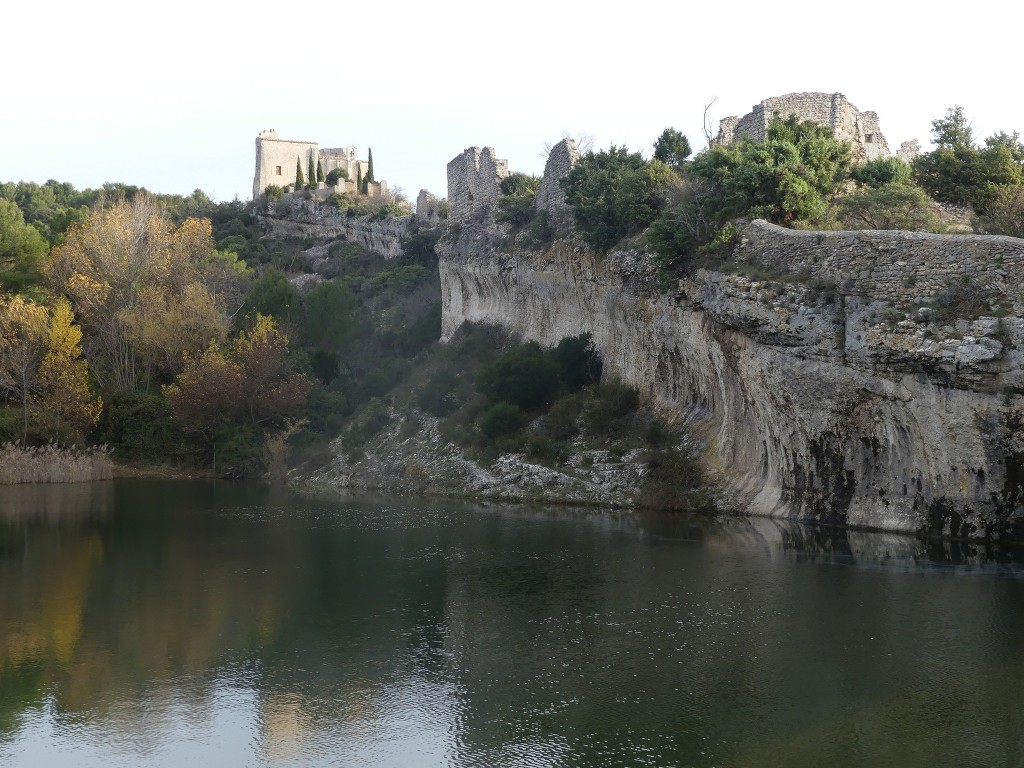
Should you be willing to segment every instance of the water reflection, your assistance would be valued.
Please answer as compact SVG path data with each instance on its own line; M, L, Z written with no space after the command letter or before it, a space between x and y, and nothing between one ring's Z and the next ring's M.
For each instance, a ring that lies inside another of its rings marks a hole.
M942 548L908 537L851 532L761 519L612 514L593 511L422 504L309 502L241 485L130 482L47 488L0 488L0 765L18 765L395 765L1014 765L1024 761L1017 693L1024 682L1024 583L1012 553ZM964 573L1012 578L954 578Z

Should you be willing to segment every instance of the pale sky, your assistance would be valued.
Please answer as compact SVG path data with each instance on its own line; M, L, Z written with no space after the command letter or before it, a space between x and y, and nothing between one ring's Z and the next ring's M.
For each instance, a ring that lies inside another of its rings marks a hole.
M890 2L827 3L817 0L685 4L644 0L612 4L521 1L513 3L425 2L230 2L186 0L160 4L104 0L91 2L9 2L4 10L4 96L0 122L0 181L69 181L81 189L116 180L164 193L188 194L199 187L216 200L251 198L255 137L261 129L276 128L283 138L317 141L321 147L372 147L376 174L414 199L420 187L446 196L446 163L468 146L493 146L514 170L540 174L544 147L566 135L591 135L598 150L614 142L650 156L652 143L667 125L685 132L696 150L703 146L703 106L717 95L711 116L742 115L763 98L798 91L842 92L861 110L875 110L891 149L913 137L927 147L931 121L956 104L963 106L981 139L997 130L1024 130L1019 38L1024 12L1016 3L932 4Z

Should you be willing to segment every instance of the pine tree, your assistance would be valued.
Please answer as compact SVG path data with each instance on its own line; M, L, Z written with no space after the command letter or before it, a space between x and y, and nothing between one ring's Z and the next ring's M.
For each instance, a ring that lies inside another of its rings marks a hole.
M297 157L296 166L296 171L295 190L297 191L303 187L305 183L305 180L303 174L301 162L301 158Z
M310 185L312 186L316 184L317 177L313 159L313 153L311 149L309 153L308 164L308 176Z
M317 182L323 182L325 179L324 173L322 167L321 161L318 158L316 169L316 178Z

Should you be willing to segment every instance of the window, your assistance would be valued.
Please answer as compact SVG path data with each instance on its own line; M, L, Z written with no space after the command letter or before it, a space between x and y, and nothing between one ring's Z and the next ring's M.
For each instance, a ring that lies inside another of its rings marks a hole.
M865 142L868 143L873 143L874 139L873 134L868 133L870 134L866 134L865 138Z
M281 177L282 173L282 167L280 166L276 166L276 175Z

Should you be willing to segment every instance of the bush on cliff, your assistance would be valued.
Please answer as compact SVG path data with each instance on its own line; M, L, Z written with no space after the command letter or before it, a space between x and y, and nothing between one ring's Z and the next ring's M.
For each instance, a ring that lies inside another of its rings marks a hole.
M669 167L659 160L646 161L639 153L630 153L626 147L613 146L609 150L584 155L560 182L568 204L572 207L576 228L590 247L598 251L607 251L623 238L643 230L656 218L663 205L663 192L675 175Z
M957 106L948 110L945 117L932 121L932 136L936 149L917 158L914 164L915 179L928 193L941 202L971 206L977 214L985 216L1002 186L1020 187L1024 182L1024 146L1019 141L1018 134L996 133L984 140L985 147L979 147L975 140L973 130L961 107Z
M835 208L837 223L843 229L905 230L941 232L944 227L936 211L936 204L924 191L915 185L904 183L889 183L877 187L869 186L838 199Z
M690 174L707 182L715 193L721 221L740 216L766 219L780 225L818 219L825 213L828 198L836 193L849 177L850 146L834 138L829 128L791 116L785 120L776 117L768 125L765 141L757 142L747 139L735 144L717 144L698 155L689 167Z

